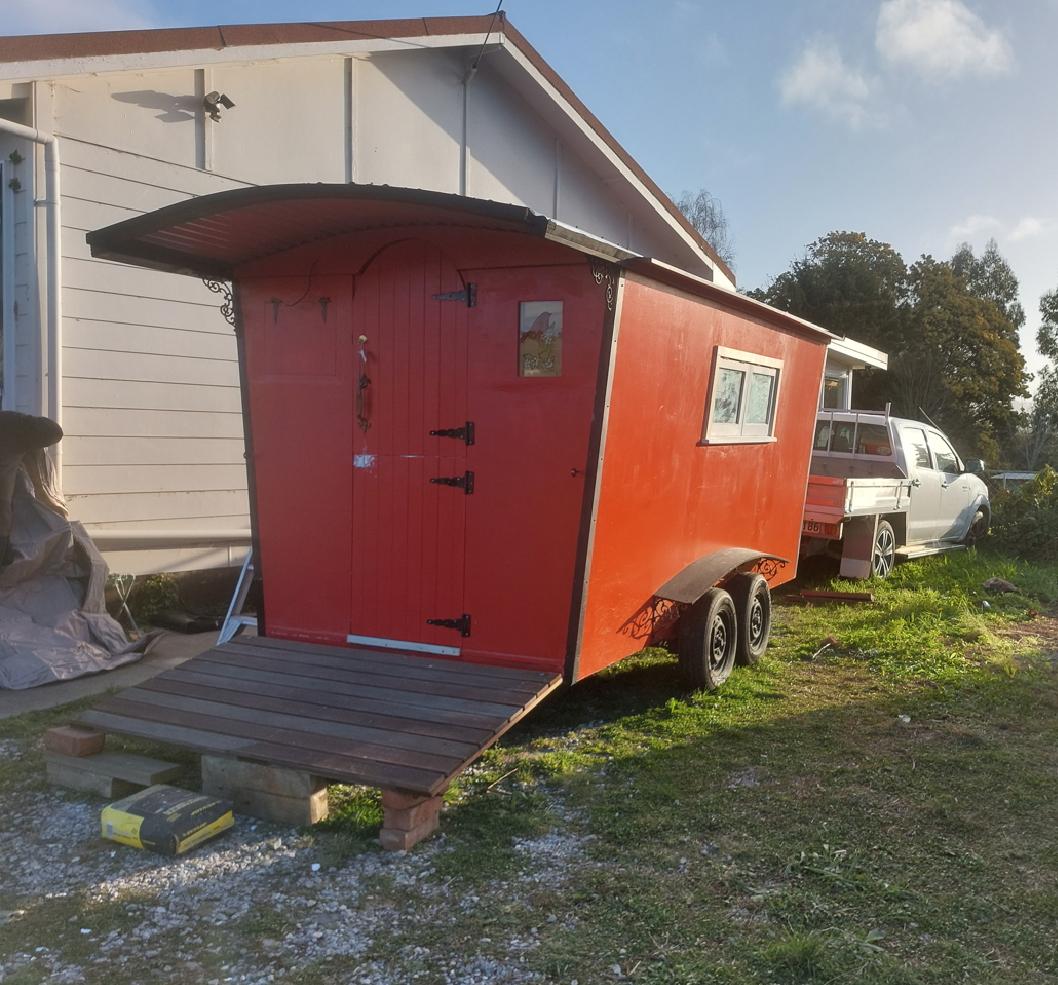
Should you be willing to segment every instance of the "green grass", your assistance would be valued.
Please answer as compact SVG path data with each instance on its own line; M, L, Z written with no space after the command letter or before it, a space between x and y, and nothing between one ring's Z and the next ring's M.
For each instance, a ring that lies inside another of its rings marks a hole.
M397 884L384 872L368 878L357 906L395 906L401 913L363 956L316 959L298 968L299 985L352 980L363 961L379 962L395 981L445 982L447 963L475 956L511 961L511 937L533 937L523 965L548 982L608 983L618 979L651 985L784 985L863 982L875 985L948 985L955 982L1058 983L1058 838L1058 679L1049 645L1058 646L1058 622L1044 615L1058 600L1058 568L1029 565L981 551L901 565L885 583L842 583L815 572L813 586L874 592L873 604L804 606L792 592L777 598L773 648L757 668L739 670L720 693L688 692L665 651L648 651L555 696L514 730L450 791L442 831L422 885ZM332 820L311 834L324 869L343 866L371 846L380 816L376 793L336 787ZM73 960L88 943L69 936L69 900L38 903L0 939L0 948L51 935ZM264 909L231 927L215 929L240 953L253 953L259 939L281 937L291 915ZM0 735L28 742L61 713L0 723ZM1012 581L1019 591L996 597L980 587L992 575ZM535 840L551 832L568 836L556 849ZM0 791L16 781L0 773Z

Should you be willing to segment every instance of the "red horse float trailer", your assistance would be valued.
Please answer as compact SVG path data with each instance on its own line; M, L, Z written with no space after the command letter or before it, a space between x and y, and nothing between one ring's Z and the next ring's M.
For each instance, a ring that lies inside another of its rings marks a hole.
M227 644L89 714L99 726L143 735L162 720L170 737L199 748L431 797L551 688L582 679L655 642L673 640L695 685L718 687L737 660L752 663L768 643L769 590L795 573L814 422L829 333L795 317L516 206L416 190L349 185L287 185L236 190L178 204L89 234L93 255L232 283L232 319L238 337L256 568L264 589L258 637ZM273 734L253 731L265 711L276 718Z

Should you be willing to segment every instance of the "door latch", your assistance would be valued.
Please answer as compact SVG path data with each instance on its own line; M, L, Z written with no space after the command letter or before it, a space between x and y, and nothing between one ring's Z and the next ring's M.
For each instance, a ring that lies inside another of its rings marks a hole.
M462 476L448 477L434 477L429 479L429 483L447 486L463 488L466 495L472 494L474 490L474 471L467 470Z
M428 625L458 630L461 636L465 638L471 636L471 614L463 613L459 618L433 618L425 620Z
M464 426L457 428L434 429L429 431L429 436L434 436L450 438L462 440L468 446L475 444L475 427L473 422L467 421Z

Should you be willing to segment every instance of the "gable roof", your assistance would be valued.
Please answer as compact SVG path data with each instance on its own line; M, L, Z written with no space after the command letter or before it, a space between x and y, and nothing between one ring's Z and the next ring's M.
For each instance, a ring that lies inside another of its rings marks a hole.
M18 64L22 78L55 74L56 63L78 63L125 56L146 56L173 52L218 51L235 48L329 44L363 41L464 40L491 37L511 46L568 105L605 147L622 163L687 239L734 284L734 273L671 200L567 84L501 12L497 14L360 21L242 25L0 37L0 78L4 77L2 65ZM72 74L101 68L77 65L70 68ZM148 67L140 61L131 68Z

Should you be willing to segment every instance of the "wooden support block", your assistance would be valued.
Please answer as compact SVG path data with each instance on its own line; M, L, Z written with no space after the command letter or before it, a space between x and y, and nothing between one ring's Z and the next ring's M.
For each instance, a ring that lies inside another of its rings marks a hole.
M124 781L132 785L134 789L166 783L180 775L183 769L180 765L139 755L115 752L106 752L84 757L65 756L55 753L46 753L48 764Z
M443 801L442 796L426 797L401 791L383 790L382 799L384 818L379 838L384 849L406 851L438 829Z
M103 752L105 741L105 733L84 726L69 725L52 728L45 732L43 741L47 751L71 757L85 757Z
M272 765L248 762L225 757L203 755L202 760L202 792L232 801L236 812L283 824L309 826L325 819L329 809L326 781L309 773Z
M64 762L49 758L47 765L47 779L52 785L87 793L91 793L109 799L119 799L138 791L141 786L118 778L68 765Z

